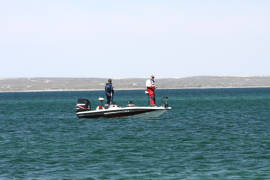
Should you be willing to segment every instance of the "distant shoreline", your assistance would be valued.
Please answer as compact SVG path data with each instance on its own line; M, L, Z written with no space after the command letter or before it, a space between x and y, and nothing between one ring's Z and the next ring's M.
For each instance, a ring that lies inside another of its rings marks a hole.
M0 91L0 93L19 93L44 92L71 92L88 91L104 91L104 89L52 89L50 90L31 90L13 91ZM196 89L240 89L265 88L270 88L270 86L246 86L244 87L194 87L176 88L158 88L158 90L179 90ZM141 90L147 90L144 88L118 88L120 89L115 89L115 91L119 91L126 90L124 91Z
M72 91L100 91L104 90L105 83L108 81L104 78L12 78L10 79L0 79L0 92L49 92ZM195 77L173 78L168 78L166 79L162 78L155 80L159 90L160 89L206 89L229 88L270 88L270 76L258 77L239 77L217 76L193 76ZM129 78L124 79L113 79L113 83L115 90L145 90L145 83L146 79L140 78Z

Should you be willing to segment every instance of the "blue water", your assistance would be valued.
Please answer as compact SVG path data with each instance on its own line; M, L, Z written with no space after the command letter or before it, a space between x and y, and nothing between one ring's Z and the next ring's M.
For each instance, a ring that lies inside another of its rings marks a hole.
M270 88L255 88L253 89L210 89L176 90L157 90L158 102L164 96L169 96L169 103L173 109L157 118L136 116L110 119L103 118L95 119L77 119L74 110L77 98L90 98L93 106L98 105L97 98L104 95L103 91L77 92L46 92L24 93L0 93L0 179L129 179L158 179L162 180L171 179L270 179ZM123 107L130 99L138 105L148 104L143 90L135 91L117 91L115 101Z

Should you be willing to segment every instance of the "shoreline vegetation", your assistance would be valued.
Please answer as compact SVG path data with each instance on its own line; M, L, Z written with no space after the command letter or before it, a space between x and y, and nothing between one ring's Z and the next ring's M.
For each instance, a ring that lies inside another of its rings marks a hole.
M29 92L72 91L93 91L104 90L105 83L107 82L107 78L42 78L0 78L0 92ZM226 76L193 76L195 77L173 78L164 78L156 79L156 83L159 89L198 89L221 88L265 88L270 87L270 76L254 76L248 77ZM145 90L145 84L146 78L123 78L121 79L113 79L113 83L115 90Z

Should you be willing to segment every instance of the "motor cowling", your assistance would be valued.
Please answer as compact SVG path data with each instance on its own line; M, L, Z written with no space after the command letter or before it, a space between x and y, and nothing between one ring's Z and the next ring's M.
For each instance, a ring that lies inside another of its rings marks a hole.
M87 99L78 99L77 101L76 108L76 112L86 111L91 110L91 105L89 100Z

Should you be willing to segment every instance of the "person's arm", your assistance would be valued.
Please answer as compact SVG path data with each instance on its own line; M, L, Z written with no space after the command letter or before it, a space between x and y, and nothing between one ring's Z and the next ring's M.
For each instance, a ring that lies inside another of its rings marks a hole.
M157 87L155 85L151 83L151 80L147 80L146 82L146 86L147 88L151 88L153 90Z
M151 85L151 88L155 89L156 88L155 83L155 81L150 81ZM152 82L153 82L153 83L152 84Z

